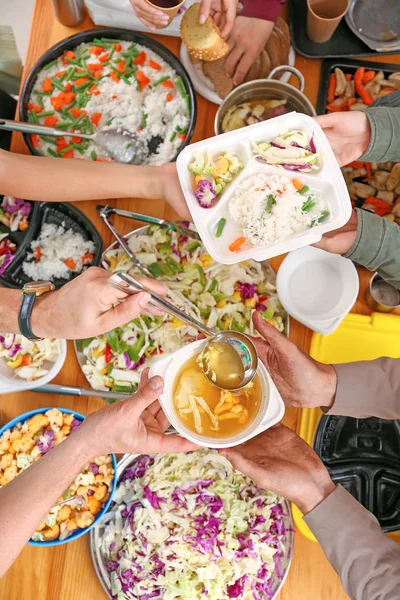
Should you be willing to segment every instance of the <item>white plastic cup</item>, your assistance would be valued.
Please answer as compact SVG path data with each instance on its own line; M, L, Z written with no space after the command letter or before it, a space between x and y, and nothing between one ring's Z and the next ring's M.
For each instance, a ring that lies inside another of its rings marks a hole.
M236 446L252 438L281 420L285 411L284 403L272 379L264 365L259 361L258 372L262 389L262 396L261 405L257 415L249 426L239 433L233 436L217 438L195 433L183 424L176 411L173 400L173 391L175 380L182 366L192 357L202 352L207 340L201 340L192 343L156 362L150 367L150 376L161 376L164 380L164 390L159 400L162 407L170 423L181 436L201 446L211 448L226 448Z

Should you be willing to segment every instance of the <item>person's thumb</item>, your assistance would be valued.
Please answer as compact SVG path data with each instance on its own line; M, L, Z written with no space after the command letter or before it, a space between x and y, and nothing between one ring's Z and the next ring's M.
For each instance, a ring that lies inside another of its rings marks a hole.
M211 4L211 0L201 0L200 4L199 15L199 22L202 26L204 24L209 16L210 12Z
M314 118L323 130L324 129L328 128L332 128L337 124L340 119L340 117L341 113L331 113L329 114L316 116Z
M284 335L279 332L274 326L268 323L258 311L253 312L253 322L256 329L259 332L263 339L271 345L276 347L284 344L287 340Z
M164 382L162 378L158 376L148 379L139 386L138 392L135 395L132 400L134 401L136 406L141 413L152 403L159 398L163 390Z

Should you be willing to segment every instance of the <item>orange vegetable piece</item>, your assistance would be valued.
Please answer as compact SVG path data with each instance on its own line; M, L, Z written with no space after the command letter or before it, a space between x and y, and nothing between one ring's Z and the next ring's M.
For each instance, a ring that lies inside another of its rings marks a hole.
M72 136L72 138L71 139L73 143L80 144L82 142L82 138L77 136Z
M372 170L371 165L368 161L367 163L366 161L365 166L367 172L365 178L363 178L363 181L366 182L370 179L372 175Z
M113 45L115 49L115 51L120 52L122 49L122 47L120 43L114 43Z
M305 185L296 179L294 179L293 178L292 183L296 189L296 190L300 190L303 189L304 186Z
M110 74L111 79L117 83L120 81L120 78L115 71L111 71Z
M240 237L232 243L229 247L229 249L232 253L233 252L237 250L246 242L246 238L244 237Z
M169 102L173 100L173 96L169 93L166 95L166 99L168 103Z
M349 98L347 102L348 102L348 105L349 107L353 105L354 103L355 105L356 100L353 96L352 98Z
M95 71L93 74L94 77L96 78L100 78L102 77L102 73L99 71Z
M345 77L346 81L351 81L352 79L352 75L348 73L349 74L345 74Z
M354 75L354 81L357 86L358 82L360 84L362 84L365 72L365 68L363 67L358 67Z
M364 162L360 161L354 161L345 166L347 166L356 169L360 169L364 167Z
M156 62L152 60L150 60L149 63L149 65L152 69L157 70L157 71L162 69L162 66Z
M92 260L93 262L94 255L91 253L89 252L82 256L82 261L83 265L86 265L91 264Z
M74 156L74 150L72 149L68 151L62 155L62 158L73 158Z
M71 270L74 270L76 268L76 264L74 260L72 258L68 258L64 260L65 265Z
M62 60L63 64L64 64L68 65L69 63L66 59L74 60L76 58L75 53L71 50L67 50L63 55Z
M335 74L331 74L330 76L329 83L327 99L329 104L333 102L335 98L336 78Z
M32 134L31 137L32 144L36 149L40 144L40 140L38 135L36 134Z
M137 71L136 76L137 80L140 84L141 90L142 90L150 83L150 79L142 72L144 71Z
M179 133L178 137L183 143L186 139L186 134L182 134L184 133L180 134Z
M55 116L47 116L44 121L44 125L52 127L56 127L55 126L58 122L58 118Z
M117 71L121 73L125 73L125 69L126 61L124 60L122 61L120 61L117 66Z
M60 78L66 71L67 70L63 70L58 72L54 75L58 78Z
M84 85L85 83L89 82L89 77L83 77L81 78L80 78L75 81L75 85L78 86Z
M32 103L28 103L27 106L28 110L32 110L37 113L43 112L42 111L43 109L39 106Z
M107 62L109 58L109 54L108 52L99 57L99 61L103 63Z
M374 98L372 96L360 82L357 82L355 85L356 92L361 98L363 102L367 105L371 104L374 102Z
M71 92L73 88L72 87L72 86L70 82L67 82L64 87L66 92Z
M102 116L102 113L96 113L92 115L91 118L92 123L96 126L98 126Z
M146 54L143 50L136 58L134 62L137 65L142 65L145 63L146 59Z
M364 85L369 82L373 80L376 74L377 73L373 70L369 70L371 71L366 71L364 74L362 82Z
M332 112L341 112L342 110L340 106L338 106L331 104L327 104L326 106L326 110Z
M41 254L41 249L40 247L36 247L33 251L33 255L36 263L40 262Z
M92 46L89 51L90 51L91 54L97 55L101 55L104 51L104 50L102 47L98 46Z
M88 64L87 65L88 69L92 71L96 71L103 70L104 66L100 64L90 63Z
M172 81L168 80L165 81L161 84L162 86L167 88L174 89L175 86L174 85Z
M50 98L50 102L55 109L59 111L62 108L63 104L62 98L60 98L60 94L59 96L57 96Z
M20 366L27 366L31 364L33 360L32 356L27 354L23 356L22 361Z
M75 108L71 108L69 112L70 112L72 116L76 119L82 115L83 114L87 115L87 111L82 109Z
M57 147L62 146L62 147L66 147L68 145L64 137L57 137L56 140Z
M93 85L89 88L88 92L90 95L94 95L96 96L100 94L101 93L96 86L97 85Z
M51 78L47 78L44 80L43 87L43 92L52 92L53 86L53 84Z

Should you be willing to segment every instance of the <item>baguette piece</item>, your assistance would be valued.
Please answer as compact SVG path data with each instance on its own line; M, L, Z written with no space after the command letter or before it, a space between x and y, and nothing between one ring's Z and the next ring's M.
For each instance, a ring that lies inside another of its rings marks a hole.
M189 7L183 15L180 28L181 37L188 49L192 59L198 59L206 61L214 61L219 59L226 55L230 47L222 38L218 27L210 17L206 21L204 25L199 25L199 12L200 4L196 3Z

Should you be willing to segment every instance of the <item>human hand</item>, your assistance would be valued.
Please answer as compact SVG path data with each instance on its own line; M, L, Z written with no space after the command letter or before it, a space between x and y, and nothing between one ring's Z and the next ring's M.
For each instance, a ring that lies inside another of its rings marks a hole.
M93 413L86 418L81 426L73 435L79 435L82 444L85 448L89 459L95 456L111 453L174 453L185 452L197 449L196 445L177 435L165 435L165 431L169 425L168 421L157 400L163 390L164 381L161 377L148 378L149 369L145 369L142 374L138 392L131 398L109 405Z
M220 29L221 36L225 38L230 34L234 25L237 12L237 8L238 0L200 0L199 20L200 24L204 24L209 15L211 16Z
M250 478L259 486L283 496L297 505L303 514L307 514L331 493L336 488L326 468L313 449L292 430L279 423L244 444L233 449L226 449L218 451L230 460L234 467Z
M371 136L371 129L367 115L363 112L359 111L350 111L348 112L341 112L318 116L314 118L322 128L328 140L340 166L346 165L359 158L368 148Z
M337 380L336 373L333 367L316 361L302 351L299 347L277 331L275 327L270 324L256 311L253 315L253 323L263 339L257 338L252 338L260 359L268 370L278 390L287 406L312 408L320 406L329 408L333 404L335 397Z
M168 23L168 16L160 10L153 7L144 0L130 0L135 13L138 18L145 26L154 31L156 30L156 25L161 25L166 26Z
M160 180L162 198L175 210L182 219L192 221L191 214L189 210L180 184L177 172L176 163L167 163L157 168L158 168L161 175Z
M149 304L150 296L149 292L141 292L130 296L108 284L108 280L112 275L109 271L96 267L91 267L57 291L44 295L36 300L31 319L33 333L40 337L54 337L64 339L82 339L95 336L121 326L142 314L163 314L159 310ZM163 283L148 279L140 280L153 291L159 294L165 293L167 288Z
M335 254L344 254L351 249L356 239L358 228L358 216L357 211L353 209L349 221L342 227L336 230L324 234L321 240L313 245L316 247Z
M233 29L229 35L228 42L230 49L226 59L226 66L228 74L233 78L234 85L238 85L242 83L247 73L262 51L269 38L274 26L273 22L268 21L261 19L237 16Z

